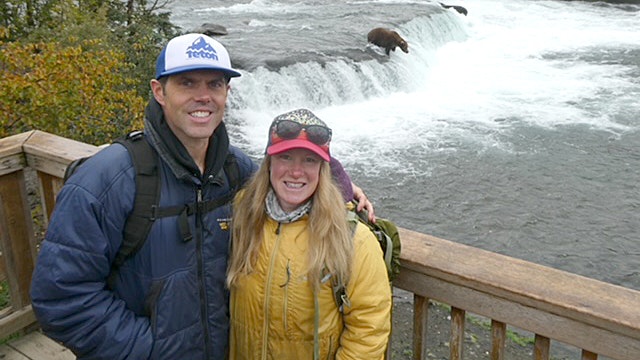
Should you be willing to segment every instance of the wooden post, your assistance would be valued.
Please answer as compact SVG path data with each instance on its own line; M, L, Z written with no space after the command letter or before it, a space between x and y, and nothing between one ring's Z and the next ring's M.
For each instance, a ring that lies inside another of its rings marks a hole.
M4 212L4 204L2 199L2 195L0 193L0 247L4 243L5 239L9 239L8 225L5 219ZM7 277L6 273L7 269L7 265L5 261L5 256L0 254L0 281L4 281Z
M537 334L535 335L534 352L534 360L549 360L550 352L550 338Z
M425 360L427 357L427 331L428 311L429 299L416 294L414 294L414 318L413 322L414 326L413 333L413 360Z
M63 180L55 176L39 171L38 172L38 178L40 190L42 207L45 226L49 226L48 225L55 203L55 199L61 188L63 184Z
M453 307L451 309L451 324L450 347L450 360L462 360L464 339L465 325L465 318L466 314L465 310Z
M2 246L6 267L6 274L9 285L12 305L16 311L30 304L29 289L34 266L35 252L35 242L33 230L33 224L26 191L24 171L20 170L0 176L0 196L2 200L2 206L0 213L3 228L0 234L0 242Z
M503 360L504 356L506 337L506 324L492 319L491 325L492 337L492 341L491 360Z

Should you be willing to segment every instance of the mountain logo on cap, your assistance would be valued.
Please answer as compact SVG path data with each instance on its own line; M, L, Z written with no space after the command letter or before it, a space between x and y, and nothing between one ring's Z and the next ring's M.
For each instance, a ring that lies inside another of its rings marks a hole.
M186 54L189 58L194 58L209 59L213 60L218 61L218 57L217 53L213 47L201 36L193 42L191 46L187 47Z

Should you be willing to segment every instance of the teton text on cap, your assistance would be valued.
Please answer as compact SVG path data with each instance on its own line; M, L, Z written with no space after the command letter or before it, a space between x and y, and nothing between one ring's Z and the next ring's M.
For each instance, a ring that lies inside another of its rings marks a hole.
M217 53L213 47L208 43L206 41L203 37L200 37L194 41L192 45L188 47L186 53L189 58L204 58L218 61L218 57Z

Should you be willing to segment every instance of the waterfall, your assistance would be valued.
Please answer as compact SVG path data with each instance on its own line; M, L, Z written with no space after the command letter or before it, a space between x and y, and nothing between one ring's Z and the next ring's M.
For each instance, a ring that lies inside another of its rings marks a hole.
M412 91L421 86L429 72L436 50L447 42L460 40L466 37L465 29L459 17L449 12L442 12L416 18L397 28L409 44L410 54L405 54L398 49L387 57L379 47L369 44L359 49L352 49L345 54L355 54L351 59L348 55L337 56L327 61L306 61L276 68L261 66L250 72L243 71L243 76L232 84L233 90L230 95L229 104L230 109L242 109L247 111L272 113L298 107L318 108L358 102L395 92ZM367 56L356 53L364 52Z

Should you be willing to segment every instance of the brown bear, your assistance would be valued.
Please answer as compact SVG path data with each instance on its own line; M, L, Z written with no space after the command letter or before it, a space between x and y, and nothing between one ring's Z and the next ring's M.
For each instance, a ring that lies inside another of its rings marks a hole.
M408 44L396 31L388 29L382 28L374 28L368 33L367 37L369 42L374 44L380 47L385 49L386 54L389 55L391 51L395 51L396 46L400 47L404 53L408 53Z

